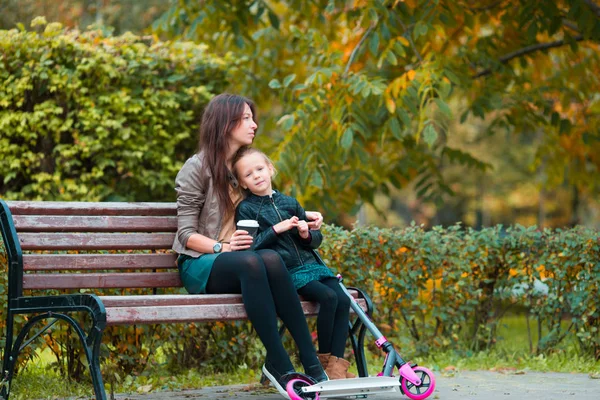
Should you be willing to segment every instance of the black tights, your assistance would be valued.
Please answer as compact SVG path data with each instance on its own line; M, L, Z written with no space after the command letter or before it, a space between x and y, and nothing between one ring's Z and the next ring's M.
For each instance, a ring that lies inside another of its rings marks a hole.
M292 370L293 366L280 338L277 323L277 316L279 316L297 344L302 364L305 368L318 363L306 320L297 294L288 271L279 254L271 250L260 250L255 252L251 251L229 252L223 253L216 258L206 286L206 292L211 294L234 293L241 293L248 317L267 351L267 357L271 364L280 372L286 372Z
M303 296L308 300L318 302L320 306L317 322L319 353L330 353L335 356L343 358L348 332L348 328L350 300L340 286L336 278L327 278L321 281L312 281L298 290L298 293Z

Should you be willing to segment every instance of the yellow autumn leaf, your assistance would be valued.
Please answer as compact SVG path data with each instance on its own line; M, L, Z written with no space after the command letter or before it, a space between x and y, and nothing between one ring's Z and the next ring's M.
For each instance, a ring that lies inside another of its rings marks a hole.
M396 105L393 99L389 97L386 97L385 101L386 105L387 108L391 115L395 113Z

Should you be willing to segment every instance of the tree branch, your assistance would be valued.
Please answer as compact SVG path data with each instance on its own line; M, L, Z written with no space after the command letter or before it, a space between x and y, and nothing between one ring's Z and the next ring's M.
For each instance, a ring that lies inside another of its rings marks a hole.
M408 33L407 38L412 48L420 62L424 62L422 57L418 51L413 41L411 32L408 31L408 29L402 20L399 18L398 20L402 26L406 33L407 31Z
M357 44L352 51L345 69L342 75L342 77L346 77L349 71L351 64L353 63L358 51L366 39L375 27L377 23L373 22L371 24L363 36Z
M544 43L540 43L533 45L528 46L513 52L500 57L499 62L502 64L506 64L511 60L518 57L531 53L542 50L546 50L552 48L560 47L568 43L563 39L552 42ZM491 74L494 70L492 68L488 68L479 72L472 77L477 78ZM578 42L584 39L582 35L578 35L572 39Z
M599 18L600 16L600 6L595 3L594 1L590 0L584 0L584 1L592 10Z
M563 19L563 25L579 34L581 33L577 25L571 21L567 20L568 19Z
M500 1L495 1L495 2L486 6L475 7L471 7L470 10L474 12L481 12L490 10L498 6L504 2L504 0L498 0Z

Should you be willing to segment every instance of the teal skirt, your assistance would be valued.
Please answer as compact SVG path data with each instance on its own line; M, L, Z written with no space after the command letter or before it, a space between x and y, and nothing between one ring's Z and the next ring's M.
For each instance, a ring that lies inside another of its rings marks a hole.
M180 274L180 276L186 290L191 294L206 294L206 286L216 257L222 253L214 254L204 254L196 258L183 254L178 256L177 263Z
M322 264L315 263L313 264L307 264L289 268L289 271L294 285L297 290L301 288L307 284L312 281L319 281L326 278L335 277L335 276L328 267Z

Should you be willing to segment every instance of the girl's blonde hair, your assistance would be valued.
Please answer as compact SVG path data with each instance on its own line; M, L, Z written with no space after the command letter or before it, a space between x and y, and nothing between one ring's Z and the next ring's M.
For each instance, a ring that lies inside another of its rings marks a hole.
M237 163L245 156L253 154L259 154L263 156L268 164L272 166L274 171L273 176L277 175L277 171L275 168L273 163L269 157L263 152L256 148L249 146L244 146L239 149L234 156L232 163L232 169L235 176L239 181L239 178L236 167Z

